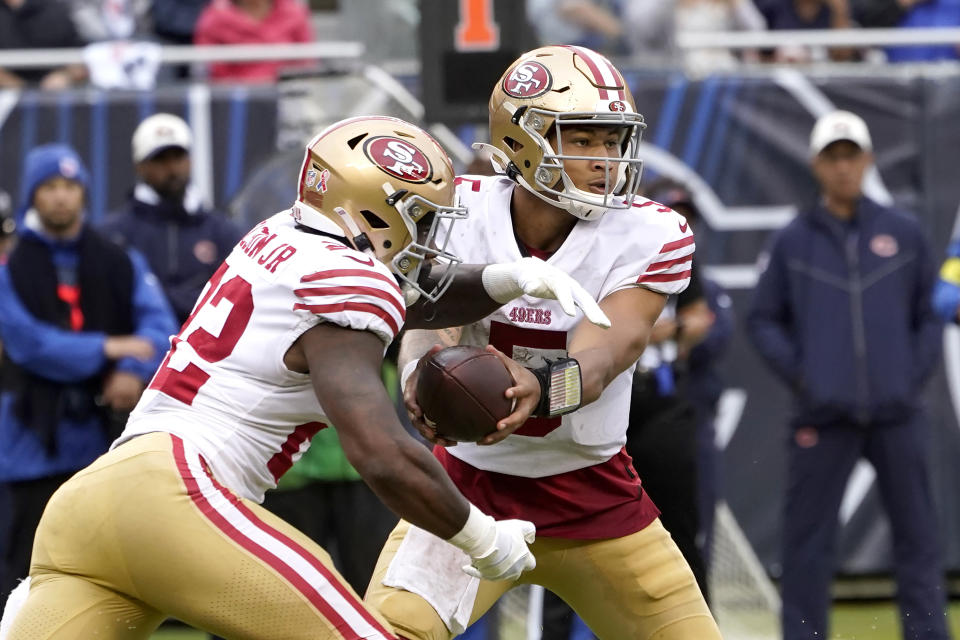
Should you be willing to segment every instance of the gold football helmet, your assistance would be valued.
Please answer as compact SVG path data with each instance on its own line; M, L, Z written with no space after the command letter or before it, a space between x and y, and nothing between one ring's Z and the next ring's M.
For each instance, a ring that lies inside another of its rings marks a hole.
M307 145L300 175L298 196L292 212L298 223L316 230L330 231L332 221L355 249L369 254L387 265L401 283L408 306L422 296L435 302L449 285L460 259L436 244L442 222L447 238L454 220L466 217L466 210L455 203L454 172L450 159L437 142L423 130L400 119L378 116L349 118L329 126ZM447 264L445 274L430 291L424 290L418 282L425 264L431 261Z
M625 209L631 206L641 173L642 163L638 156L641 133L646 126L642 115L637 112L630 90L619 71L603 56L587 48L576 46L546 46L527 52L510 66L495 86L489 104L490 145L473 145L490 150L495 169L506 174L536 196L582 219L596 220L608 209ZM622 127L621 157L606 159L606 190L602 195L577 188L564 169L563 160L594 159L587 156L565 154L562 145L561 127L598 126ZM547 138L554 132L558 148L554 150Z

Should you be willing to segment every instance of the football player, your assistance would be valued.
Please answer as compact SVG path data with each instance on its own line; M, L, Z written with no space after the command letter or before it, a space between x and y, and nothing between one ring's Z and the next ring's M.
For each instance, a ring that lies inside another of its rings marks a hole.
M404 638L450 639L487 611L504 592L519 584L538 583L566 600L601 640L721 638L690 569L660 521L624 449L633 372L667 297L687 287L695 242L685 220L669 208L634 195L640 175L639 142L645 124L620 73L606 58L580 46L548 46L531 51L513 63L495 86L489 103L490 149L498 176L459 176L457 192L473 214L442 237L446 249L474 262L512 261L527 256L539 258L571 275L596 299L613 324L607 331L579 318L566 316L554 302L514 296L509 285L493 295L505 304L483 320L443 332L410 332L402 343L406 405L419 430L438 445L433 452L467 498L495 517L521 518L537 524L536 569L499 581L473 577L452 570L470 560L461 550L403 520L386 543L366 596ZM515 378L516 410L478 445L438 440L416 403L417 359L435 344L491 345L524 366Z
M18 614L8 606L9 637L15 640L62 638L146 639L167 615L226 638L351 639L394 638L388 623L367 608L332 566L329 555L303 534L259 506L261 498L304 451L315 432L335 425L348 459L385 503L408 521L453 544L471 558L464 569L489 581L511 580L536 564L527 546L535 534L532 523L509 519L497 521L479 511L458 492L433 456L403 430L379 376L383 353L405 322L424 327L473 321L499 307L503 288L560 298L571 314L579 304L598 322L607 322L595 301L567 276L549 265L529 261L483 267L463 265L452 278L460 259L438 243L437 232L461 224L467 210L456 205L453 168L442 148L420 128L389 117L364 117L337 122L307 145L294 206L254 226L213 275L113 449L65 483L50 500L36 533L29 584L22 582L16 593L29 592Z

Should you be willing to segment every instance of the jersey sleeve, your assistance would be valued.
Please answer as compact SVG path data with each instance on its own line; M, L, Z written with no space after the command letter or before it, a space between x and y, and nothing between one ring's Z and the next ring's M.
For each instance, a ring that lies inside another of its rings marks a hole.
M686 220L679 214L669 208L652 201L647 200L633 205L634 217L630 219L630 227L622 229L617 241L621 248L620 252L621 258L613 269L606 294L620 289L641 286L666 295L678 294L686 289L689 284L695 246L694 236Z
M374 332L387 346L397 336L405 319L405 306L401 291L395 280L385 268L378 270L373 265L367 266L358 259L352 258L357 264L351 264L344 260L339 260L328 268L302 276L294 292L297 298L293 310L307 312L321 319L350 329Z
M695 249L694 235L688 229L686 234L664 243L660 249L637 279L636 283L657 292L669 295L681 293L688 286L690 279L692 262Z

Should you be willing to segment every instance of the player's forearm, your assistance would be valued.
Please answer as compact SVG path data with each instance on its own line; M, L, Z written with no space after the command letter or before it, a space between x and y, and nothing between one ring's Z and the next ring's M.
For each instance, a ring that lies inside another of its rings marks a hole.
M581 389L582 405L587 405L597 400L612 380L636 360L627 363L605 348L593 348L569 354L580 363L581 377Z
M389 455L363 461L358 468L363 478L385 505L407 521L440 537L446 539L460 531L466 521L469 511L469 504L452 483L442 467L427 449L410 438L396 442L397 447L391 450Z
M405 327L413 329L434 329L466 325L484 318L503 305L492 299L486 292L481 277L482 272L486 265L460 265L450 286L436 304L422 299L407 309ZM427 277L428 282L424 283L424 288L428 290L433 287L442 271Z
M398 368L402 372L407 364L422 357L433 345L440 344L446 347L459 344L462 331L462 327L450 327L445 329L433 330L416 329L404 332L398 354Z

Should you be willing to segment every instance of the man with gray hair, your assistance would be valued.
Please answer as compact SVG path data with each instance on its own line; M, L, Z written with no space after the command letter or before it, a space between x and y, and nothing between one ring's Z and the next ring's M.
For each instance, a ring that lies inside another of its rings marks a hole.
M103 231L114 241L137 249L146 256L152 270L158 277L179 321L187 318L204 285L243 234L241 230L222 213L207 208L195 187L190 183L191 165L192 132L186 122L175 114L158 113L143 120L135 131L132 140L132 156L138 180L132 191L126 210L110 216L104 224Z

